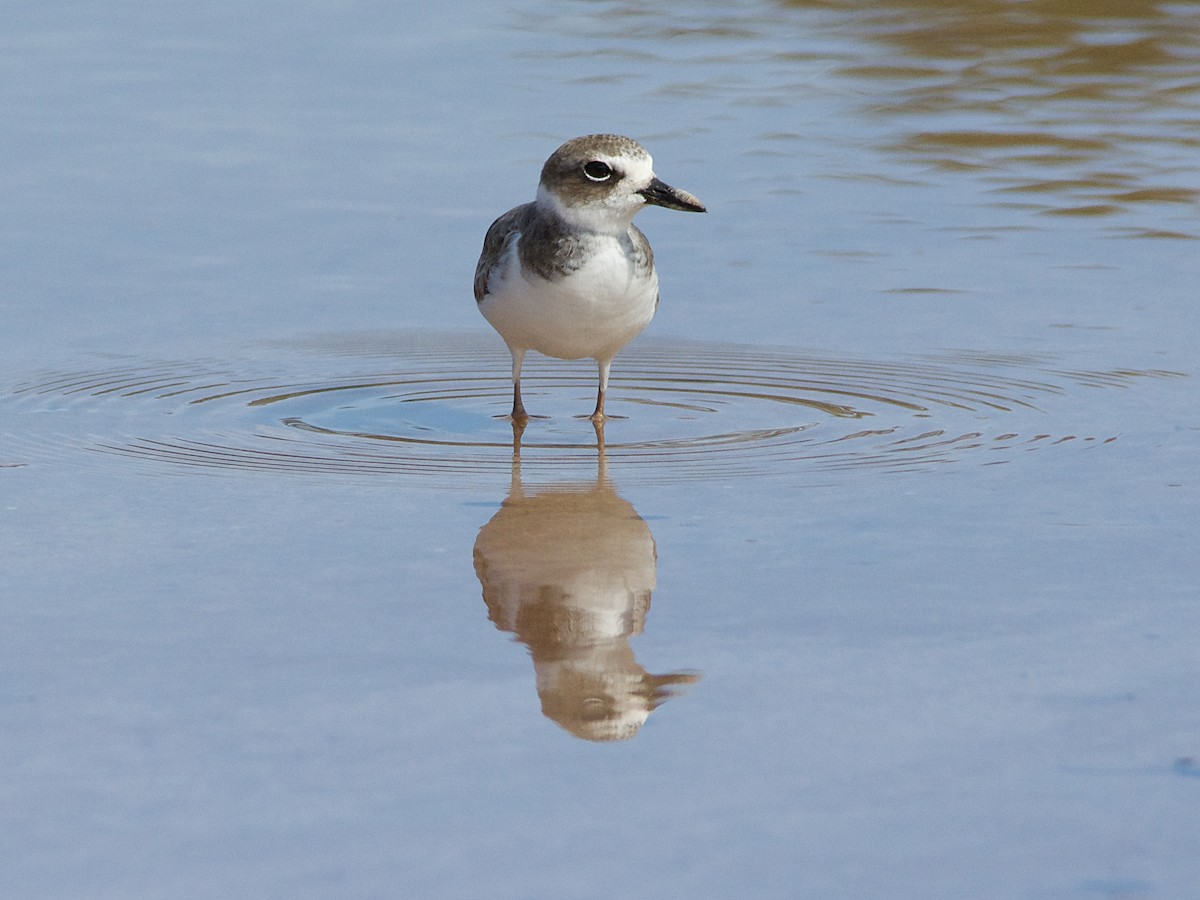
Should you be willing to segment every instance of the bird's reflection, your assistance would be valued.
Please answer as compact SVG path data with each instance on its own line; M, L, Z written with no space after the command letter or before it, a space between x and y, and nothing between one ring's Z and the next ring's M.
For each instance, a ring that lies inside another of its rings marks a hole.
M511 632L530 649L543 713L573 735L590 741L617 741L634 737L651 712L671 695L671 687L698 681L697 673L650 674L636 660L628 639L643 631L656 579L656 546L649 528L633 507L615 492L608 480L602 439L598 441L598 471L594 483L550 484L527 489L521 481L519 429L514 434L513 474L509 495L493 518L480 530L474 548L474 563L490 618L500 630Z

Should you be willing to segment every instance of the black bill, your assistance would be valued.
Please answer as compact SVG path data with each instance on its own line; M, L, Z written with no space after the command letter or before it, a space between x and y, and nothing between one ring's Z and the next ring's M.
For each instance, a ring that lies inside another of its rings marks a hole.
M639 192L645 199L648 204L656 205L667 208L685 211L706 212L705 206L693 195L683 190L672 187L655 177L648 186Z

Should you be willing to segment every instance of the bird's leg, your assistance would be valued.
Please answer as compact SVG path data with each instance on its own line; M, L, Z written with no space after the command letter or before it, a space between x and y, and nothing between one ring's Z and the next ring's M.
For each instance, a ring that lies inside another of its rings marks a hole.
M619 416L605 416L605 401L612 358L597 360L599 375L599 384L595 409L589 418L597 425L602 425L607 418L623 418Z
M602 426L605 419L605 415L604 411L606 388L602 383L598 390L595 409L589 418L596 426Z
M516 424L523 427L530 417L524 407L521 395L521 372L525 350L510 348L512 359L513 403L510 419Z
M521 395L520 381L514 382L513 403L512 411L510 417L514 424L523 426L528 422L529 416L524 407Z

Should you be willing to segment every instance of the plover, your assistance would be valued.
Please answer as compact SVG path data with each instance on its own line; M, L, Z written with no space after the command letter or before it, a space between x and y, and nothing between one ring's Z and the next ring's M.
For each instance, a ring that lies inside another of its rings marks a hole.
M605 420L605 399L611 363L616 353L648 325L658 306L659 285L649 241L631 220L647 204L685 211L706 212L702 203L690 193L667 185L654 174L651 156L635 140L610 133L577 137L560 146L543 165L536 200L502 214L488 229L475 273L474 294L482 314L504 339L512 355L513 406L510 418L521 426L529 419L521 398L521 368L528 350L563 359L593 358L598 365L599 385L592 420L599 427Z

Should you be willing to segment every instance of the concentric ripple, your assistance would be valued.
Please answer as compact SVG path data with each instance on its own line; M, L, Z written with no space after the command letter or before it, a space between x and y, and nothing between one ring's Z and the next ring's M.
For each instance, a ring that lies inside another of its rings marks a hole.
M182 472L235 470L323 475L404 475L431 478L441 485L461 485L473 474L509 471L513 444L511 425L502 417L510 401L507 354L490 335L426 335L344 336L303 346L274 347L254 361L149 364L130 361L18 380L0 401L21 416L8 435L0 462L12 466L47 461L128 462ZM1070 406L1072 389L1122 385L1155 372L1067 372L1030 358L959 354L895 360L852 359L737 345L644 340L619 356L610 387L609 411L628 417L611 421L605 429L606 459L623 478L660 481L792 474L865 467L904 471L973 459L988 464L1010 461L1017 453L1057 445L1100 445L1114 437L1057 431L1055 409ZM592 364L535 358L526 365L525 402L536 418L523 434L521 452L525 473L595 465L598 443L591 423L576 416L590 410L596 384Z

